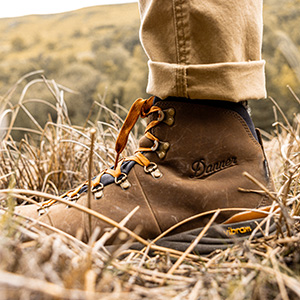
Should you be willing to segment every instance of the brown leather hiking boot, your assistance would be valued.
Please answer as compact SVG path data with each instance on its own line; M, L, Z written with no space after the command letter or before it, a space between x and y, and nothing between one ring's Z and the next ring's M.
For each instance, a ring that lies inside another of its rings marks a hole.
M93 197L91 203L92 209L118 222L137 206L141 207L125 226L133 230L141 225L141 237L152 239L179 222L194 215L220 208L256 208L270 205L270 201L265 194L256 192L243 192L242 190L258 190L257 186L244 176L242 172L248 172L272 191L273 187L263 149L247 112L242 104L215 101L191 100L171 98L161 101L157 98L152 97L146 100L138 99L133 105L120 132L116 145L117 158L125 147L129 133L139 116L148 117L148 125L144 135L140 141L139 148L133 156L116 160L115 167L102 172L92 180ZM74 208L66 208L66 204L54 204L47 202L43 207L48 210L47 216L42 216L40 220L74 235L80 227L85 230L85 240L89 238L88 225L88 218L86 214ZM76 189L61 196L66 199L87 206L87 182ZM210 218L211 214L188 222L176 229L177 233L204 227ZM16 207L16 212L38 219L39 212L34 205ZM220 213L216 221L220 224L238 212L227 210ZM104 230L109 224L92 217L92 230L99 226ZM244 219L237 218L235 222L264 216L259 214L254 217L246 214ZM241 235L253 231L252 226L250 231L237 230ZM230 223L225 231L234 228ZM174 242L172 247L177 248Z

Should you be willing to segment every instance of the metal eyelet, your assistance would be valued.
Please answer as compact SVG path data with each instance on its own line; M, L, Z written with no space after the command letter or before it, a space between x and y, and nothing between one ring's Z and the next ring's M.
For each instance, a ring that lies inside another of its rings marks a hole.
M78 192L77 194L71 197L70 196L68 200L72 201L76 201L75 202L80 198L80 194Z
M159 158L162 159L166 156L166 153L170 147L170 144L167 142L160 142L160 145L157 151L156 152Z
M102 198L104 193L103 194L104 185L101 183L100 182L97 186L93 187L91 191L94 195L97 200Z
M80 194L78 192L77 194L71 197L67 196L63 197L63 199L74 202L76 203L79 198L80 198ZM67 209L71 207L69 205L68 204L66 207Z
M158 178L162 177L162 173L160 172L156 163L152 162L149 162L151 163L147 166L144 166L144 169L145 173L149 174L149 172L152 176L152 177L157 179Z
M163 121L163 122L169 126L172 126L174 124L174 120L175 110L174 108L170 108L165 110L164 111L165 117Z
M156 151L157 150L159 146L159 142L156 140L154 140L154 144L151 148L152 151Z
M47 213L48 211L48 207L41 207L37 209L39 217L40 216L41 216Z
M118 177L115 177L115 183L121 187L123 189L127 189L131 186L130 182L127 179L128 175L124 173L120 173L122 174Z
M165 116L164 111L160 110L159 112L158 110L158 117L157 121L161 122L162 121L164 120Z
M147 166L144 166L144 169L145 173L149 174L150 173L154 171L158 168L157 164L153 162L149 162L151 163Z

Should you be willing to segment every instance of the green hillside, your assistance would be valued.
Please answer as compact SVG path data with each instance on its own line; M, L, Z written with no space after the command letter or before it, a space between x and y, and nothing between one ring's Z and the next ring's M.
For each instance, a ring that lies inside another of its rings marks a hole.
M67 58L73 55L80 61L85 56L93 55L92 48L93 43L100 40L103 35L108 36L114 32L116 28L122 29L137 27L139 20L138 9L136 4L128 4L126 5L104 6L97 6L69 12L65 13L48 15L36 15L21 17L0 19L1 66L8 65L17 60L21 63L25 63L27 60L32 59L45 54L55 57Z
M1 32L0 41L0 94L4 95L11 86L23 75L29 72L42 69L46 77L77 91L79 94L66 93L65 98L69 107L69 112L73 122L78 124L83 123L93 102L97 101L105 95L106 102L110 103L116 99L122 104L128 107L132 100L140 96L145 96L145 84L147 76L146 58L140 46L138 37L139 17L137 3L132 4L101 6L92 7L70 12L59 14L0 19L0 28ZM54 101L44 84L39 84L31 88L27 96L29 98L36 98ZM48 113L54 113L47 106L33 104L37 120L42 124L47 118ZM25 116L18 121L19 125L30 126L31 123ZM27 108L32 109L29 103Z
M0 19L0 95L4 95L21 76L29 72L42 69L46 77L77 91L79 94L66 93L65 98L69 107L69 114L75 124L83 123L93 102L105 100L111 108L114 100L128 108L131 102L138 97L146 97L145 90L147 75L147 59L140 46L138 37L139 19L137 3L120 5L98 6L60 14ZM295 105L286 86L288 83L298 94L300 91L299 85L300 77L300 56L299 52L300 38L299 26L300 22L300 0L265 0L265 29L263 55L267 62L267 85L269 94L281 104L290 117L295 111ZM258 126L269 130L274 119L270 101L260 101L252 104L252 108L255 121ZM48 90L43 84L34 86L26 97L52 100ZM34 104L38 122L43 123L50 112L45 106ZM19 125L30 126L30 121L24 117Z

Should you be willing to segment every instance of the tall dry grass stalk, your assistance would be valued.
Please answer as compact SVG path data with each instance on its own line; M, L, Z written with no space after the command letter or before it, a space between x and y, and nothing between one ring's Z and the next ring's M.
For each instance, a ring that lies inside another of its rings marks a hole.
M116 226L120 229L119 243L110 254L105 247L105 243L116 230L107 233L97 240L97 232L92 235L88 244L45 224L52 234L47 234L29 221L25 222L22 218L13 216L13 206L18 203L56 196L87 179L112 163L114 158L114 141L122 121L117 114L106 107L101 98L91 108L98 111L93 121L88 119L82 127L72 125L63 96L64 91L71 92L66 88L44 78L33 79L26 84L17 104L11 102L17 86L40 72L24 76L1 100L0 120L6 120L6 125L1 124L0 180L2 211L0 218L0 299L122 299L126 298L135 299L298 299L300 295L300 283L299 279L300 265L300 238L298 230L300 206L299 182L300 174L300 141L299 137L300 123L299 115L295 114L294 122L290 124L274 100L275 115L282 114L285 122L274 121L274 134L266 144L266 149L277 186L277 194L271 195L282 209L276 218L278 226L277 234L257 239L249 239L223 251L219 250L206 257L202 257L192 254L194 243L183 253L151 244L125 228L127 221L135 211ZM34 84L42 82L56 101L56 105L51 107L56 111L56 120L47 122L45 126L39 125L25 105L33 100L44 104L43 100L26 99L27 92ZM15 141L12 137L12 131L21 130L13 125L21 110L33 121L34 129L21 129L27 133L21 141ZM145 249L140 252L128 249L134 238L145 244ZM126 151L130 153L136 148L137 136L131 135ZM19 235L27 235L32 241L22 242ZM110 116L110 122L103 122L103 113ZM150 249L157 254L149 256ZM195 242L201 239L204 231L197 238ZM95 134L90 134L91 127L95 130ZM124 233L131 238L124 239ZM246 174L252 181L256 179ZM89 212L88 208L80 208Z
M68 89L42 77L28 82L19 98L17 104L12 104L11 99L18 85L41 72L35 72L21 78L1 101L0 112L0 119L8 125L1 128L1 148L0 159L1 163L0 174L0 188L6 188L13 177L15 180L15 187L48 192L56 195L87 179L91 139L89 131L93 127L97 132L93 152L94 160L92 168L95 174L106 167L110 166L114 158L114 142L122 121L118 116L101 102L95 102L92 109L98 113L93 121L88 119L83 126L73 126L69 118L67 106L64 100L64 91L73 92ZM50 120L43 126L38 123L30 111L26 107L29 103L45 103L56 113L56 121ZM48 103L41 99L31 99L26 97L28 90L41 82L45 84L45 89L49 89L49 93L55 100L55 106ZM33 123L33 128L18 128L13 125L22 110ZM24 131L24 136L21 141L16 141L11 137L14 131ZM129 151L136 147L136 138L131 134L129 141ZM110 123L103 122L103 114L110 119Z

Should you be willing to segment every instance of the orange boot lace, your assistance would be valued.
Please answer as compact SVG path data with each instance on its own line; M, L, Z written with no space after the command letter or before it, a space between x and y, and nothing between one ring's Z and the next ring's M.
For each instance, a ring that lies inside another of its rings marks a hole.
M91 180L91 191L94 195L96 199L100 199L103 195L104 184L101 183L101 179L104 174L108 174L114 177L115 184L120 185L122 189L126 189L130 187L130 183L127 179L128 175L121 171L121 167L124 162L133 161L143 167L145 172L152 175L155 178L159 178L163 175L159 170L157 164L153 162L150 162L143 152L156 151L159 157L163 158L169 147L167 142L162 143L154 135L150 133L151 129L163 121L169 125L172 125L174 120L173 117L175 112L172 108L167 111L168 115L166 119L166 112L159 107L153 105L154 99L154 95L148 99L139 98L132 105L120 131L115 145L116 155L115 163L113 169L107 169L103 171ZM151 148L139 147L136 151L133 156L120 159L120 155L126 146L130 132L140 116L144 118L157 111L158 117L156 120L152 120L147 126L145 130L145 135L149 140L153 141L153 145ZM83 193L87 191L88 185L88 181L86 181L76 188L60 196L62 198L72 201L77 201ZM57 201L55 200L50 200L43 203L42 207L38 208L39 214L43 214L47 209Z

